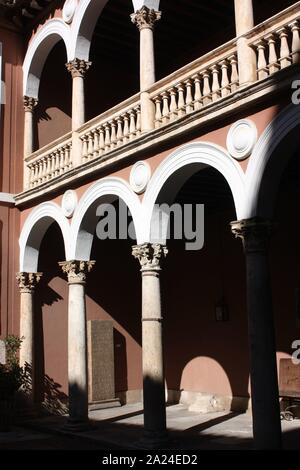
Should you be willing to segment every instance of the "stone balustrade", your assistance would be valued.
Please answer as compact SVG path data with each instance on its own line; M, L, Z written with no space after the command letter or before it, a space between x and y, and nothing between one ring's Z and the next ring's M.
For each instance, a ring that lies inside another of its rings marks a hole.
M139 95L136 95L92 120L84 125L79 131L79 136L82 143L82 163L83 163L102 156L118 147L122 146L135 139L141 134L141 128Z
M151 89L151 97L155 105L155 127L158 128L201 108L229 95L238 89L239 83L237 57L235 41L232 41L218 49L185 67L159 82Z
M32 189L69 171L73 167L71 156L72 143L71 142L71 132L61 138L37 151L25 159L25 162L28 169L28 189Z
M261 80L291 65L299 62L300 58L300 37L299 33L300 27L300 23L299 2L296 4L254 28L247 35L248 41L248 45L254 49L256 53L257 71L257 79Z

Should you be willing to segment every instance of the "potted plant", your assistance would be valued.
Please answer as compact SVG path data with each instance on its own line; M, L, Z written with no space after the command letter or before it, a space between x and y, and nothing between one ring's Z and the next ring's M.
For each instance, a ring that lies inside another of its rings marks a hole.
M6 364L0 364L0 430L5 431L9 430L13 415L13 409L15 392L18 391L25 379L23 368L19 366L18 354L23 338L13 335L9 335L4 339L6 354Z

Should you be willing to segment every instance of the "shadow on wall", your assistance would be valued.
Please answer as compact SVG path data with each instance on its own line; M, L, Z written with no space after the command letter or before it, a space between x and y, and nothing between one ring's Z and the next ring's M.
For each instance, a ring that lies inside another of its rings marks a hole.
M39 149L58 138L71 131L71 118L72 112L71 108L72 98L72 84L71 75L67 70L65 66L67 59L65 47L61 40L54 46L47 59L42 74L40 82L39 100L35 114L37 125L35 136L35 149Z
M65 259L62 237L58 226L54 223L48 229L41 244L38 270L44 274L36 291L35 303L36 307L35 328L35 391L35 401L42 404L43 409L55 412L61 408L60 402L66 402L66 396L68 379L67 370L67 308L65 300L67 296L67 283L57 262Z
M62 415L68 413L68 398L66 394L62 392L60 384L55 382L54 380L47 375L42 376L44 377L38 379L41 383L39 388L43 387L43 399L42 399L34 393L34 401L40 408L41 412L47 414ZM32 387L32 368L30 364L26 363L25 366L25 380L24 384L17 394L17 402L19 407L26 406L28 402L28 397L31 393ZM36 393L36 387L37 383L36 378L34 378L34 390Z

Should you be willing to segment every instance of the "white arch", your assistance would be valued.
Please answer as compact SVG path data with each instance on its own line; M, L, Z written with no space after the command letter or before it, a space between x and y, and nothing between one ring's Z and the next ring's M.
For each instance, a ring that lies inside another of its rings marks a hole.
M85 60L89 60L89 53L93 32L99 17L108 0L81 0L75 12L71 27L71 45L70 54L72 58L77 58Z
M137 239L137 243L141 243L143 236L143 227L141 209L141 204L138 197L133 191L126 181L116 177L108 177L100 180L93 184L82 196L74 214L71 226L72 237L70 254L72 259L85 260L89 260L94 234L95 227L94 223L96 219L96 212L91 214L92 220L89 227L85 227L83 224L84 219L92 205L102 198L105 197L115 196L121 199L128 207L131 213L135 229Z
M19 240L20 252L20 271L29 272L36 272L38 268L38 261L40 245L45 234L50 225L55 221L59 226L63 236L66 259L69 260L70 242L70 226L61 209L58 205L52 202L45 202L33 209L27 218L22 229Z
M244 218L244 211L246 194L245 191L245 176L240 166L228 153L224 148L209 142L193 142L182 147L173 152L161 163L155 171L149 183L143 199L142 206L145 213L145 232L150 240L151 226L151 220L158 195L166 182L173 174L187 165L196 164L201 164L211 166L220 172L224 177L228 183L233 196L236 212L238 219Z
M259 212L259 197L263 182L266 167L272 155L281 142L296 126L300 125L300 106L290 104L279 113L267 127L259 139L253 151L246 172L246 183L247 203L245 209L245 218L257 216ZM291 142L287 152L291 155L293 148L293 144L299 145L300 141ZM264 216L271 216L271 213L265 213ZM261 201L268 206L268 201ZM272 196L272 191L268 191L271 198ZM275 177L273 183L276 184ZM267 210L271 210L270 206Z
M44 64L50 51L59 40L63 40L66 48L67 58L68 62L70 59L70 52L71 34L70 27L61 19L55 18L50 20L37 31L30 44L27 50L23 65L23 95L32 96L30 97L38 98L38 94L40 79Z

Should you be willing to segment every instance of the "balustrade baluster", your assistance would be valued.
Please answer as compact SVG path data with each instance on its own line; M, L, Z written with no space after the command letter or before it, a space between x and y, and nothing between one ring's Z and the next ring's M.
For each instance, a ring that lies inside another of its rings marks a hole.
M232 93L236 91L237 90L239 86L239 82L238 65L237 56L234 54L230 56L229 55L228 59L231 68L230 83L231 91Z
M228 64L227 60L222 60L219 65L220 65L221 69L221 96L224 97L228 96L230 93L229 81L228 68Z
M161 103L162 101L160 96L156 96L154 99L155 105L155 126L156 128L160 127L162 118L161 105Z
M211 101L211 95L210 80L210 76L208 70L203 70L205 71L201 72L203 79L203 105L206 105L210 103Z
M220 98L221 94L220 88L219 77L219 69L217 65L216 64L211 67L212 77L212 100L215 101Z
M276 38L274 34L273 33L268 35L264 39L267 40L269 49L268 64L269 72L271 74L276 73L280 68L278 61L276 49Z
M195 92L194 99L194 109L197 110L201 108L202 104L201 99L202 101L201 84L201 80L199 75L198 73L194 75L193 74L192 78L194 81Z
M189 79L184 82L186 89L186 98L185 102L186 106L185 105L186 112L187 114L193 111L193 105L192 86L192 81Z
M136 117L135 112L132 108L129 112L130 120L129 139L132 140L135 138L136 128L136 120L135 122Z
M176 100L177 96L177 92L175 88L173 87L169 89L168 92L170 96L170 116L169 116L171 121L175 120L177 116L177 102Z
M139 104L135 109L134 107L136 114L136 135L139 136L141 132L141 112Z
M185 89L182 83L180 83L176 85L176 86L178 93L178 117L180 117L184 115L185 113L185 106L184 93Z
M300 46L299 27L299 22L300 21L296 20L289 24L292 34L292 62L295 63L299 63L300 57Z
M104 127L105 131L105 152L109 151L110 149L111 140L110 133L111 131L109 123L105 123Z
M161 94L163 101L162 119L162 123L165 124L167 124L169 120L169 113L170 115L169 106L169 95L166 91L162 93Z
M278 30L277 33L279 35L280 43L280 59L279 57L280 68L282 69L290 65L292 61L291 57L291 53L288 42L288 32L287 28L283 27Z

